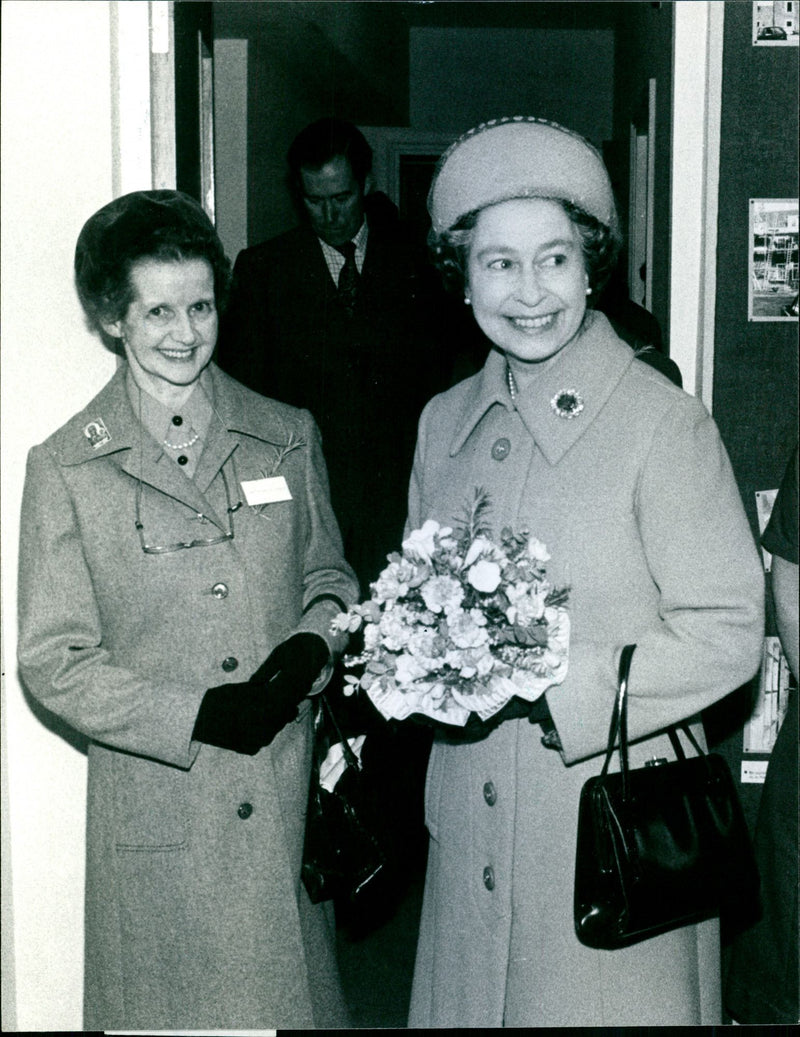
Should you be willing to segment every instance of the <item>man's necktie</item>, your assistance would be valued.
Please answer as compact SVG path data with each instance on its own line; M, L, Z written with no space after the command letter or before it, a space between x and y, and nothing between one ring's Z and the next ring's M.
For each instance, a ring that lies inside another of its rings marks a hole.
M340 272L338 280L338 289L340 297L348 312L352 314L355 306L359 280L359 274L355 258L356 245L352 242L347 242L340 246L336 246L337 250L345 257L345 262Z

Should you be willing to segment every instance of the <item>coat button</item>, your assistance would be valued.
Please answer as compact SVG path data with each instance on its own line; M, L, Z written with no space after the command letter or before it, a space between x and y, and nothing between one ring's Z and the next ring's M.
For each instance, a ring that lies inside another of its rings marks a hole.
M503 461L509 454L511 449L511 445L508 438L502 437L497 440L492 447L491 454L493 458L498 461Z
M237 669L239 662L235 657L226 657L221 664L223 671L227 672L231 672Z
M491 781L487 781L483 787L483 794L485 801L489 806L493 806L496 802L497 798L497 792L495 786Z
M239 818L246 820L253 814L253 807L251 803L247 802L243 802L238 806L237 811Z
M175 426L181 426L183 422L183 418L179 415L175 415L172 419L172 424Z
M218 582L211 588L211 595L218 599L223 599L227 597L229 592L227 585L223 582Z
M490 866L486 866L483 870L483 880L485 888L490 891L495 888L495 878L493 868Z
M186 465L188 462L188 457L184 455L180 455L177 459L177 463L182 466Z

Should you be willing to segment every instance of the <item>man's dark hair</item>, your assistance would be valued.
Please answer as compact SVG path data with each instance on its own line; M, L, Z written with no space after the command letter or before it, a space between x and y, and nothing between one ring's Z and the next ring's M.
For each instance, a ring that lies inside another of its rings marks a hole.
M290 180L294 190L301 194L302 189L301 172L302 167L319 169L339 154L348 160L354 176L362 188L372 167L372 149L360 131L354 125L338 118L327 117L318 120L304 128L293 140L287 155L290 173Z

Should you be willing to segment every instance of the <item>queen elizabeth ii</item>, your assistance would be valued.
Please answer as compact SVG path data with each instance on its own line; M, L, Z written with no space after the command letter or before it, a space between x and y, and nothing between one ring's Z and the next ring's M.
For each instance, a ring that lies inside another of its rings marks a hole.
M429 196L433 243L444 273L457 282L492 348L482 371L429 402L421 418L409 496L408 529L451 522L473 486L487 490L495 536L505 526L530 530L547 546L551 584L569 588L570 638L567 674L525 709L502 712L477 741L437 735L428 766L425 809L431 839L409 1022L413 1026L484 1027L680 1025L720 1023L718 923L687 926L616 952L592 950L579 942L573 927L572 886L579 794L585 780L599 771L598 754L605 750L619 658L624 644L638 644L628 685L633 764L671 754L663 728L685 718L702 739L701 710L747 681L758 667L763 626L763 586L760 564L725 449L705 407L634 356L603 315L590 307L616 259L617 219L609 177L596 150L577 133L538 118L511 118L484 123L457 140L439 161Z

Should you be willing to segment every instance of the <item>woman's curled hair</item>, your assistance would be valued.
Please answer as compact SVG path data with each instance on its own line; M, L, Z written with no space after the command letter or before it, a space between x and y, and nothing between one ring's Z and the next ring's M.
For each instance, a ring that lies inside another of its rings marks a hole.
M115 341L104 331L104 325L123 319L134 297L130 274L133 267L140 260L175 262L190 259L205 259L212 268L217 309L221 312L226 304L231 276L231 266L212 223L198 202L183 193L171 190L138 191L117 198L90 217L79 235L75 255L75 283L82 306L92 327L108 345Z

